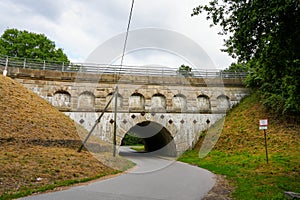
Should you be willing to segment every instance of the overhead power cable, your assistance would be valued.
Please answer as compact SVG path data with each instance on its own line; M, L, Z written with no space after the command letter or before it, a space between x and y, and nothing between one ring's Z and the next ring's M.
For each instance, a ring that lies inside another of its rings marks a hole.
M127 45L128 38L130 26L132 17L133 10L134 4L134 0L132 0L132 2L129 16L127 28L125 38L123 49L122 54L121 60L120 69L122 68L125 54ZM120 74L121 69L119 72Z
M113 142L113 155L115 158L116 154L116 146L117 140L116 142L117 126L117 109L118 93L118 89L117 80L116 81L116 86L114 94L115 101L114 110L114 125ZM130 26L131 22L132 15L134 3L134 0L132 0L132 2L129 16L127 28L125 38L124 43L121 60L119 74L120 74L123 64L125 52L126 50L127 43L129 31ZM117 76L115 77L117 78Z
M114 125L113 144L114 148L113 149L113 155L115 158L116 154L116 131L117 127L116 123L117 119L117 106L118 90L118 86L116 85L115 91L113 95L102 112L98 119L96 120L94 125L88 134L80 147L79 146L78 152L81 152L82 149L92 133L98 123L100 123L101 118L107 110L109 105L112 103L113 97L115 101L114 118ZM120 67L119 74L120 74L123 64L124 57L126 49L128 37L129 30L131 21L134 3L134 0L132 0L132 1L129 18L124 43L122 54Z

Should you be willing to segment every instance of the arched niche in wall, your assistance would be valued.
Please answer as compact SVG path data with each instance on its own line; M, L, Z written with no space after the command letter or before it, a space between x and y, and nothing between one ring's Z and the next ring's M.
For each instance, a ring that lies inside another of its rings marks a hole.
M207 112L211 110L211 106L210 99L208 96L204 95L199 95L197 98L197 105L200 111L205 111Z
M82 110L89 110L94 109L95 105L95 97L93 93L86 91L82 93L81 93L78 98L78 100L77 109Z
M151 111L165 111L166 109L166 97L164 95L157 93L159 94L154 94L151 99Z
M52 105L59 108L70 108L71 106L71 97L70 93L66 92L68 91L61 90L56 92L55 92L52 99Z
M176 94L178 95L174 95L172 99L172 107L173 111L186 111L187 109L187 101L185 96L181 94Z
M217 110L221 111L225 111L229 109L230 107L230 102L229 97L228 97L225 95L221 95L217 97Z
M123 105L123 98L119 93L117 96L117 109L122 109ZM114 110L115 108L115 99L113 98L108 108L110 110ZM114 94L115 93L109 93L106 98L106 104L107 104Z
M145 108L145 99L143 95L139 93L136 93L132 94L129 98L128 102L129 106L129 110L144 110Z

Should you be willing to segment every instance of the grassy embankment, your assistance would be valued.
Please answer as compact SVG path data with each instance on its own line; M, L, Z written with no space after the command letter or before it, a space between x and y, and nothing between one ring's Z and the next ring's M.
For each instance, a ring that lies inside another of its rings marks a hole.
M245 99L228 113L225 119L224 126L221 120L206 133L204 133L194 149L183 154L178 160L193 164L209 170L217 174L222 174L226 176L230 183L235 188L232 194L234 199L284 199L284 191L300 192L300 125L294 122L290 122L283 116L277 116L267 111L259 101L258 95L254 94ZM215 139L214 134L219 132L220 136L214 148L208 155L203 158L198 157L201 146L204 146L210 143L203 143L205 136L207 141ZM267 141L269 157L269 162L267 165L266 160L263 131L258 130L258 120L268 118L269 122L267 133Z
M113 149L94 138L89 139L89 144L94 149L100 146L100 152L92 154L85 149L80 153L76 152L81 142L81 138L86 136L87 132L81 127L38 96L18 83L9 78L0 75L0 199L7 199L16 198L34 193L53 189L60 186L67 186L75 183L84 182L107 175L117 173L131 166L132 163L125 161L120 157L112 158L111 152L103 152L103 149Z

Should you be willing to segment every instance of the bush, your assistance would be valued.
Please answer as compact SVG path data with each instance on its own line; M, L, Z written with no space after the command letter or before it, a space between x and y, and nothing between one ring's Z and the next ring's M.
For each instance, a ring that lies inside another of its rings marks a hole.
M142 145L144 144L144 140L143 139L136 136L136 134L132 133L128 132L130 133L125 134L124 139L123 137L121 145L126 145L124 146L133 145Z

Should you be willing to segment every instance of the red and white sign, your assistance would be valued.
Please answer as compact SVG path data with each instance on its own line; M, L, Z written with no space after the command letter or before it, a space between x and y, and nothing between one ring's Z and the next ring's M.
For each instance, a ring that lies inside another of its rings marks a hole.
M259 120L259 130L266 130L268 125L268 119L263 119Z
M259 121L259 126L268 126L268 119L262 119L260 120Z

